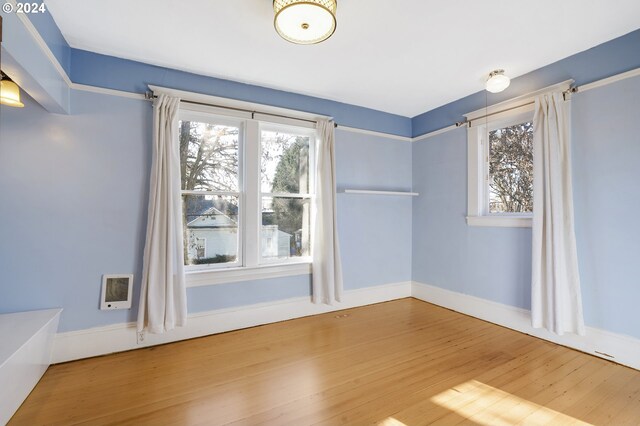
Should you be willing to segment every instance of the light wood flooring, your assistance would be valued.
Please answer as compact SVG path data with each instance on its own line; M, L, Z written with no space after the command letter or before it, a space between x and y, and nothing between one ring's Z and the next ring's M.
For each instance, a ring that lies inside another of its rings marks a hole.
M501 425L506 424L583 424L640 425L640 372L411 298L395 301L279 323L145 349L52 366L10 422L10 425L128 424L133 425L346 425L378 424L388 426L439 424Z

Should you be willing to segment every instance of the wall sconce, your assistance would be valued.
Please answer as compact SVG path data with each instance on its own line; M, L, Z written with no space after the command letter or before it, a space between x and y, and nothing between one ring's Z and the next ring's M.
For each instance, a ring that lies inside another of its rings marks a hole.
M20 90L17 84L8 78L5 74L0 72L0 104L1 104L13 107L24 107L24 105L21 101L20 96Z

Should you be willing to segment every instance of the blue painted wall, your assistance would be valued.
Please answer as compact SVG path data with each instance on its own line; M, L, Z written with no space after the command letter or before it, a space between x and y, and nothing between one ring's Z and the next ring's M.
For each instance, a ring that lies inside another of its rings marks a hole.
M71 62L71 80L77 83L144 94L149 84L269 105L324 115L333 116L338 123L346 126L411 137L411 119L405 117L358 106L252 85L175 70L75 49L72 49Z
M494 104L570 79L574 79L577 85L588 83L640 67L640 29L628 34L566 58L517 78L513 79L508 90L498 94L490 94L479 88L481 91L412 118L412 133L414 137L422 135L451 125L464 119L463 114Z
M413 189L421 194L413 202L413 280L442 287L454 291L524 308L530 308L530 295L528 289L531 277L531 229L470 227L466 225L467 197L467 137L465 127L415 143L413 150Z
M411 167L412 144L381 137L360 134L338 130L336 134L336 152L338 195L338 218L340 245L342 253L345 288L352 289L388 283L407 281L411 280L411 225L412 197L351 194L340 192L346 189L369 189L411 191L412 180Z
M640 136L637 125L640 114L640 76L575 95L572 102L573 136L572 154L576 233L586 322L601 328L640 337L640 320L637 304L640 299L640 222L637 217L640 210Z
M573 147L572 152L576 232L585 318L587 325L640 338L640 321L637 314L637 302L640 298L640 280L637 269L640 252L640 222L636 219L640 206L640 137L635 125L640 113L640 76L574 95L572 102ZM531 249L531 230L520 228L487 228L466 226L467 170L466 129L458 129L415 143L413 149L413 186L422 195L413 202L413 280L526 309L530 309Z
M73 115L50 114L27 95L24 109L2 107L0 119L0 266L3 294L0 300L0 313L63 306L60 332L135 320L145 231L151 147L152 110L150 102L80 91L72 91ZM344 278L346 290L410 280L411 233L410 228L411 202L406 200L341 199L338 205L339 225L343 235ZM411 143L337 131L338 183L341 187L364 184L362 177L371 177L371 185L409 189L411 185ZM193 288L188 289L190 313L310 295L310 276L298 276ZM102 273L133 273L137 277L132 311L102 311L98 309ZM394 257L378 250L377 246L393 248ZM377 266L386 257L387 266L381 274ZM368 157L360 156L365 149Z
M133 317L126 311L101 313L98 309L102 273L133 273L140 276L148 187L148 173L151 155L150 140L151 126L141 125L151 122L151 108L147 102L72 91L72 101L79 112L72 116L49 113L27 96L23 96L25 107L21 109L2 107L0 118L0 267L2 273L3 296L0 300L0 312L7 312L55 307L65 307L60 330L85 328L108 323L130 321Z

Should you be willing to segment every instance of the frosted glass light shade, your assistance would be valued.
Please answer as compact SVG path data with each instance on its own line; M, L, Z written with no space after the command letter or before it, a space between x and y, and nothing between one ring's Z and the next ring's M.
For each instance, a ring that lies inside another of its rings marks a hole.
M20 91L18 86L13 82L9 80L0 80L0 104L15 107L24 107L24 105L20 99Z
M510 78L504 75L504 70L499 69L491 72L487 81L486 82L486 90L492 93L498 93L504 91L510 84Z
M275 14L274 23L275 28L279 35L286 40L298 44L313 44L321 42L329 38L335 31L337 23L335 15L337 8L337 0L273 0L273 6Z

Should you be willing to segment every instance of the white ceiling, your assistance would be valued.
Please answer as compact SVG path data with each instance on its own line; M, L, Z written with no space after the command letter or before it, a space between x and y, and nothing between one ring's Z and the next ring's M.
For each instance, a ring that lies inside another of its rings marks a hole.
M504 68L512 78L640 28L640 0L630 0L338 0L338 30L327 42L310 46L293 45L281 39L273 28L272 0L44 0L71 47L172 68L344 102L411 117L483 89L484 78L494 68Z

